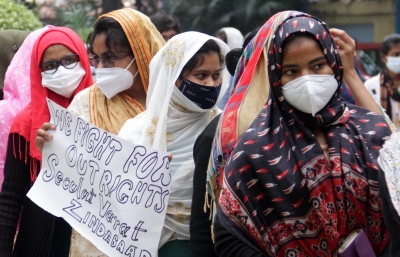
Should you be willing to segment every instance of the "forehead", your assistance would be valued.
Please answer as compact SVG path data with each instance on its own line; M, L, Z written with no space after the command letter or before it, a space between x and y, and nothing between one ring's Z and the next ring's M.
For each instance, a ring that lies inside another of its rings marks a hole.
M324 56L322 50L321 50L317 41L306 37L302 38L299 38L299 39L292 42L289 42L283 51L283 63L288 62L308 62L308 61L320 56Z
M390 47L390 51L389 49L388 54L395 53L399 53L400 51L400 43L396 43L398 44L394 44Z
M221 66L219 54L215 52L211 52L211 53L204 55L200 58L198 59L198 63L196 67L195 66L194 71L199 70L217 70L221 69Z
M52 45L47 48L44 52L42 58L42 62L53 60L60 60L63 56L74 54L70 49L65 46L60 44L55 44L57 45Z
M101 34L97 35L96 35L93 41L93 44L92 49L94 54L98 56L100 56L112 54L117 54L125 52L127 52L127 49L125 49L119 46L113 45L109 46L111 47L111 49L107 47L106 42L106 38L104 33Z

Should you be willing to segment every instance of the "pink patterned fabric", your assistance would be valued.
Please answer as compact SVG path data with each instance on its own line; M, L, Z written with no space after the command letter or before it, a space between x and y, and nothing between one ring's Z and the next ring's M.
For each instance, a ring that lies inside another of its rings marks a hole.
M0 189L4 178L3 172L4 170L5 156L7 145L7 141L10 127L15 116L21 110L29 103L31 98L30 89L30 67L32 48L39 35L52 26L48 26L34 31L27 36L20 48L14 56L6 72L4 84L4 100L0 100Z

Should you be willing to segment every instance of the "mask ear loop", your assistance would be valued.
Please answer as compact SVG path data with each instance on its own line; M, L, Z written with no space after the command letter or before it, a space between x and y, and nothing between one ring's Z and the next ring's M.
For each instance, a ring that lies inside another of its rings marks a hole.
M129 64L125 70L127 70L132 64L135 59L134 57L131 62ZM139 69L137 69L137 71L133 76L133 81L134 81L139 71Z
M126 68L125 70L126 70L131 66L135 59L134 57L132 60Z

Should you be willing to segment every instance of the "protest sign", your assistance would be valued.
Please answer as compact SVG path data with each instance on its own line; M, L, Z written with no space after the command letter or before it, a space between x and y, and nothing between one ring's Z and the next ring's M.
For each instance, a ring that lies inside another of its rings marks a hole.
M42 154L42 168L32 188L28 193L28 197L39 206L55 216L64 218L75 230L90 241L100 250L109 256L150 257L155 257L165 217L168 202L170 181L169 162L165 152L138 145L133 144L90 124L48 99L47 99L51 117L51 123L58 127L55 131L48 131L53 134L53 139L44 146Z

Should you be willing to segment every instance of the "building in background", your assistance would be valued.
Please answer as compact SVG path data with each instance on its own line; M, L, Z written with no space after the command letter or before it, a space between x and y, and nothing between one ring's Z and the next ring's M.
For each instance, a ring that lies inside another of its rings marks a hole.
M362 50L370 56L376 63L380 63L379 50L384 37L388 35L396 32L396 23L397 7L396 2L400 2L395 0L321 0L309 0L307 7L307 12L321 18L327 23L329 27L333 27L345 30L352 38L356 40L358 49Z

